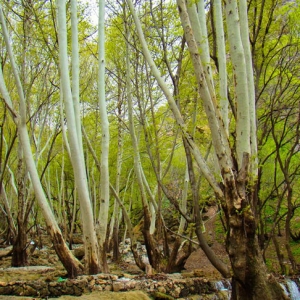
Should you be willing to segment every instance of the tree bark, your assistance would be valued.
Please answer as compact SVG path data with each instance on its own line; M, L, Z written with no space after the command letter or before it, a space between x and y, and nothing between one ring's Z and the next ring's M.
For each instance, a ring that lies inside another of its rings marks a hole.
M256 178L258 174L258 168L257 145L257 135L256 114L255 93L255 89L253 71L253 64L249 39L248 9L247 2L246 0L240 0L239 3L240 19L244 21L240 22L241 25L241 39L245 55L245 65L247 76L248 102L249 100L249 113L250 135L250 145L252 160L251 159L250 170L254 178Z
M65 105L69 139L71 156L71 160L74 172L75 182L78 194L81 210L81 215L83 231L83 235L85 248L85 256L86 272L89 274L96 274L100 272L99 259L99 246L97 241L90 198L89 193L85 166L83 150L79 141L80 137L77 132L76 117L73 104L71 87L70 82L70 78L68 72L67 38L66 17L66 0L59 0L57 4L58 33L59 47L59 64L60 70L62 91Z
M218 63L219 81L219 85L220 93L219 91L220 101L220 105L221 115L227 135L229 129L228 108L228 104L227 89L228 91L227 82L226 56L225 37L223 23L222 4L222 0L213 0L214 14L214 22L216 29L217 27L216 34L217 53Z
M143 210L143 216L144 220L143 225L143 229L142 231L149 261L150 265L157 270L159 269L159 255L157 255L157 246L154 242L153 236L150 234L151 220L151 216L150 211L149 204L147 199L145 186L143 180L143 174L142 170L140 154L136 135L134 126L133 111L132 99L131 94L130 69L129 52L129 44L127 41L126 66L126 91L128 107L129 129L133 148L134 164L134 169L140 191L141 195L141 199ZM126 32L127 40L128 42L129 33L128 28L126 28Z
M106 248L108 220L109 200L109 165L108 161L109 155L109 124L106 107L105 76L105 0L100 0L99 3L98 34L99 57L98 61L99 65L98 84L98 93L102 133L101 154L101 167L100 190L100 208L98 222L98 234L101 264L104 272L108 272L108 267L106 257Z
M0 20L7 50L8 51L17 87L20 104L20 109L19 107L20 114L18 115L15 111L4 81L1 66L0 69L0 90L8 107L10 107L16 123L18 127L19 136L22 147L27 168L30 175L33 186L38 203L45 220L47 226L47 230L51 238L55 250L61 261L68 273L68 277L75 277L82 273L83 268L81 264L73 255L67 246L46 198L44 193L36 167L31 149L30 141L26 124L26 110L25 99L22 87L14 57L10 43L10 41L1 6L0 9Z
M242 41L237 1L225 1L226 20L227 26L229 47L231 59L233 66L234 77L237 114L236 123L236 153L239 170L241 167L244 153L251 153L250 140L250 119L249 108L250 104L248 86L248 77L253 77L253 72L247 74L245 51L246 43L243 45ZM249 44L248 40L247 44Z
M26 213L26 198L27 198L25 185L26 179L26 173L24 169L23 153L22 152L21 146L19 143L18 148L18 161L17 176L18 198L18 204L17 227L17 235L13 245L12 261L11 262L12 267L20 267L28 265L28 255L26 250L27 246L27 234L28 216Z
M226 278L230 278L230 270L227 265L220 260L209 246L206 241L202 232L202 221L199 204L199 198L196 179L195 178L193 167L191 153L186 140L184 138L184 145L186 153L188 168L189 172L189 176L192 188L193 202L194 211L195 229L196 234L201 248L204 252L209 260L216 269Z
M187 9L185 0L177 0L180 17L189 49L198 85L200 97L203 103L211 132L212 141L219 164L222 178L220 184L211 173L191 135L187 132L186 125L167 86L163 81L157 68L151 56L137 16L131 0L126 0L129 6L135 22L145 58L149 64L152 72L164 93L175 118L192 153L204 176L213 188L217 197L220 201L226 217L228 231L227 240L227 249L231 261L234 283L234 290L233 297L241 299L284 299L284 294L280 286L276 281L268 280L266 271L257 241L256 226L254 215L255 207L253 206L252 191L253 186L248 186L250 151L250 127L249 106L244 51L239 29L237 4L234 0L226 2L226 7L230 45L230 51L234 68L236 81L235 90L238 104L237 111L236 132L238 141L235 148L231 149L226 131L216 100L215 91L211 91L210 86L206 79L205 73Z

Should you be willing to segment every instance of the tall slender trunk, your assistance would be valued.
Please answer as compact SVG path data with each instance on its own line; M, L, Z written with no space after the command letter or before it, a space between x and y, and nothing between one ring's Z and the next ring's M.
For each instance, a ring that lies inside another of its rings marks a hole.
M123 130L121 125L122 121L122 104L121 83L121 79L118 82L118 105L117 109L118 115L118 147L117 151L116 174L116 179L115 188L118 198L119 196L120 184L121 172L122 168L123 146ZM119 214L120 206L119 202L115 199L114 203L114 207L113 214L111 218L110 227L109 241L109 245L111 245L113 249L113 260L118 261L120 257L119 242Z
M236 123L236 153L238 165L238 169L242 167L243 153L251 153L250 140L250 122L249 105L250 107L248 84L248 77L253 77L253 73L247 73L245 51L245 46L242 41L237 1L225 1L226 21L227 24L228 38L231 60L233 65L233 69L235 82L235 90L237 114Z
M256 131L257 133L256 116L255 93L255 89L253 71L253 66L251 50L249 40L249 35L248 12L248 6L246 0L240 0L239 3L240 19L244 21L240 22L241 25L241 38L243 47L245 54L245 65L247 76L247 84L249 107L249 115L250 137L250 144L251 154L252 158L250 166L250 171L252 172L252 176L256 179L258 172L257 142L257 138Z
M133 109L131 93L130 69L129 48L129 33L127 25L125 29L126 31L127 40L126 47L126 91L128 107L129 128L133 149L134 165L134 169L140 191L141 195L141 199L143 208L143 220L144 222L142 231L150 265L154 268L158 270L160 262L159 250L150 231L151 223L151 215L144 182L143 181L143 174L139 149L138 143L135 131L133 115Z
M223 23L222 4L222 0L213 0L214 12L214 19L215 27L217 28L216 33L217 54L218 60L219 81L219 85L220 93L219 91L220 99L220 105L221 115L227 135L229 132L228 105L227 88L228 90L227 83L226 56L225 37Z
M26 266L28 263L28 255L26 250L27 244L27 234L28 216L26 216L26 198L27 198L25 185L26 179L26 172L23 157L23 153L20 143L18 146L18 163L17 176L18 198L18 203L17 226L17 232L16 239L14 240L12 257L11 266L16 267Z
M233 299L284 299L284 294L279 284L275 281L268 280L265 266L263 265L262 258L257 242L256 225L254 215L255 207L253 206L252 191L249 181L249 165L251 153L250 140L250 126L249 105L247 85L247 74L245 64L244 47L241 40L236 1L226 1L226 11L231 58L234 68L236 102L237 100L237 116L236 127L237 141L234 149L231 149L226 130L216 100L216 95L206 78L205 73L191 23L195 15L189 15L185 0L177 0L178 9L192 61L200 95L211 132L212 141L222 177L220 184L208 167L199 150L198 146L187 131L185 123L167 86L163 81L150 53L138 18L131 0L127 1L134 19L144 55L159 85L164 93L175 118L179 126L188 146L204 176L214 190L216 196L220 201L226 217L228 231L227 240L227 249L231 262L234 286Z
M71 160L74 172L75 182L78 194L81 210L81 216L85 249L85 254L86 272L89 274L95 274L100 271L99 260L99 248L96 235L90 198L88 187L85 165L83 154L83 150L79 141L80 137L77 132L76 117L76 111L74 111L69 73L67 48L68 50L67 39L66 16L66 0L59 0L57 4L58 33L59 49L59 63L61 79L61 84L65 107L68 127L68 133L70 148Z
M186 139L183 140L186 153L189 176L191 184L192 189L193 203L194 213L195 227L195 231L201 248L204 252L209 260L216 269L226 278L230 278L230 270L227 265L220 260L209 246L206 241L202 232L202 219L200 211L199 202L199 198L196 179L194 173L191 152L188 145Z
M105 0L100 0L99 3L98 37L99 53L99 58L98 91L102 136L101 151L101 164L100 193L100 208L98 222L99 230L98 228L98 233L100 252L100 258L103 271L108 272L108 267L106 257L106 247L109 203L109 167L108 163L109 153L109 125L106 107L105 88Z
M20 104L19 111L20 115L15 111L7 89L5 83L2 72L2 68L0 65L0 90L4 98L6 104L9 108L13 116L18 128L19 136L23 151L27 169L30 175L36 198L46 223L48 232L51 238L55 250L61 261L68 273L68 277L74 277L81 273L83 268L80 262L76 259L68 248L64 240L55 218L46 198L42 187L33 156L26 124L26 107L24 94L11 46L10 41L1 6L0 7L0 20L5 43L10 59L17 87Z

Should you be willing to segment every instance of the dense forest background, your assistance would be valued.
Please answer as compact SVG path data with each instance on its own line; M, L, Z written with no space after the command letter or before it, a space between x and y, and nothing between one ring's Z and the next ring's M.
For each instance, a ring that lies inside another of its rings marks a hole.
M299 5L298 1L273 0L259 1L181 1L100 1L99 8L83 1L1 1L0 73L0 188L0 243L13 245L12 266L28 265L28 246L31 240L38 242L39 236L48 231L58 255L71 276L110 270L105 255L112 250L114 261L120 260L119 243L129 236L136 264L144 271L149 263L158 272L174 272L182 269L185 261L195 247L200 246L223 276L256 282L246 266L252 265L258 251L269 272L273 270L266 257L269 247L275 248L279 267L275 270L282 274L299 274L300 210L299 190L300 120ZM204 215L211 206L216 208L219 243L224 243L231 259L231 266L218 261L203 235L206 220ZM86 249L85 266L71 255L73 235L82 235ZM137 249L138 240L147 246L148 261L142 260ZM279 247L278 238L284 236L285 250ZM239 242L243 252L238 253Z

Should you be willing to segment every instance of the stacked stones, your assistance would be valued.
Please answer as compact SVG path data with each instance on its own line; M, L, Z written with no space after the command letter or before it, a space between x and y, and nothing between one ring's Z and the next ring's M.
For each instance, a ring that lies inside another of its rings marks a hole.
M155 275L150 278L142 277L131 278L131 275L120 277L116 275L104 274L96 274L98 275L81 276L75 279L66 279L60 278L55 282L48 282L40 280L27 282L23 281L0 282L0 295L32 296L45 298L50 297L57 297L63 295L72 295L77 296L94 291L115 291L113 292L136 290L141 290L151 295L158 293L168 295L175 299L195 294L202 295L216 294L218 291L215 282L211 282L203 278L182 278L180 274L170 276L162 274Z

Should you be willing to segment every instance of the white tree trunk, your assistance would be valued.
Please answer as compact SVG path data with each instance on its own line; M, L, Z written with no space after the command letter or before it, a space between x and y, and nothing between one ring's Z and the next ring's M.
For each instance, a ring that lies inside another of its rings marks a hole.
M184 181L184 185L182 193L182 197L180 205L182 213L185 214L186 214L187 210L187 203L189 184L189 178L188 167L186 164L186 168ZM186 219L182 216L181 215L180 222L177 233L180 235L183 234L186 224Z
M241 169L244 152L245 153L251 154L250 145L250 125L248 91L247 73L245 57L245 53L241 37L240 24L237 2L238 1L235 0L231 1L226 1L225 5L226 11L226 17L230 54L233 67L235 87L236 101L237 112L236 121L236 150L237 154L238 168Z
M30 144L30 140L26 124L26 106L24 94L19 75L17 66L15 62L5 21L1 6L0 9L0 20L3 34L7 50L9 54L10 60L16 83L20 103L19 108L19 114L13 113L17 124L19 135L28 172L29 172L30 176L38 203L46 223L48 232L50 235L57 254L71 277L76 276L81 272L82 267L79 261L75 259L62 237L62 234L47 200L38 174ZM2 72L2 68L0 65L0 91L4 98L6 104L11 107L12 112L14 112L11 99L5 84Z
M98 217L99 227L99 241L101 253L102 263L106 269L106 260L104 256L105 250L106 235L108 222L109 198L109 129L109 125L106 107L105 88L105 0L100 0L99 3L98 36L99 54L99 59L98 90L99 103L101 123L102 134L101 153L101 161L100 204L99 219Z
M132 143L133 150L134 164L134 169L137 179L140 190L142 202L143 206L149 210L149 205L146 194L146 191L143 180L143 175L139 148L135 130L133 114L133 108L131 90L130 69L129 50L129 46L127 41L126 67L126 92L128 108L129 129ZM129 33L127 36L127 40L128 42Z
M71 0L71 34L72 56L72 94L74 109L76 123L76 127L78 139L79 149L83 149L82 142L81 120L80 115L79 91L79 75L80 71L79 66L80 68L79 54L78 31L77 8L77 0ZM83 156L83 150L81 152L82 156Z
M257 129L256 122L256 116L255 93L255 88L253 72L253 67L251 49L250 50L248 19L247 0L240 0L239 3L240 13L240 17L242 21L241 24L241 37L243 46L245 53L245 58L247 77L248 96L249 102L250 133L251 153L252 158L251 161L251 170L252 174L256 177L257 176L258 168L257 143L257 137L256 133Z
M68 64L68 56L67 51L68 47L67 42L66 13L66 0L58 0L57 5L58 31L59 51L59 63L61 79L61 83L65 106L68 129L69 141L71 156L70 158L73 166L75 182L78 194L81 210L81 214L84 240L85 244L85 253L86 271L90 274L94 274L99 272L99 260L98 258L99 252L94 225L93 216L86 175L85 164L82 153L82 148L80 148L79 138L77 132L76 118L73 104Z
M229 124L228 111L227 80L226 57L225 37L224 32L223 22L222 5L221 0L213 0L214 10L214 19L216 31L217 56L218 60L219 70L219 88L220 106L221 114L224 125L227 135L229 134Z
M199 36L200 44L200 48L201 60L206 74L206 80L208 84L208 86L211 92L212 96L215 92L213 77L211 66L210 55L208 37L206 22L206 13L205 9L204 0L200 0L197 2L198 14L198 18L200 27L200 31L195 31L197 32L196 36ZM191 2L191 0L188 1Z
M121 173L122 169L123 151L123 136L121 122L122 113L121 97L121 93L119 93L118 115L118 148L117 153L116 172L116 176L115 189L117 197L119 198L120 184ZM118 233L119 229L119 219L120 213L123 214L120 211L120 205L115 196L114 204L114 208L113 213L111 219L110 226L109 241L113 241L116 242L112 239L114 238L114 234ZM117 249L115 249L116 245L114 244L113 243L114 249L114 257L115 259L117 255L118 257L119 251L117 254Z
M182 117L171 92L168 87L168 86L164 80L161 76L159 71L152 58L150 53L142 30L142 26L137 15L131 0L127 0L127 2L136 25L136 29L143 49L143 53L146 60L150 68L153 75L156 79L158 84L161 88L167 100L178 125L180 128L182 133L186 138L191 148L193 154L197 163L203 174L213 188L217 195L221 198L223 197L223 192L208 166L202 156L198 147L187 130L187 127ZM213 129L218 133L214 134L219 136L220 140L216 139L214 140L220 145L219 149L224 149L223 137L219 133L219 127L215 119L215 112L214 105L211 103L207 109L210 110L209 120L215 123L214 124ZM228 157L225 155L221 155L220 158L227 162ZM209 92L206 84L205 86L206 90L205 91L207 97L210 97ZM196 45L196 52L199 56L198 48ZM205 77L202 72L201 78Z

